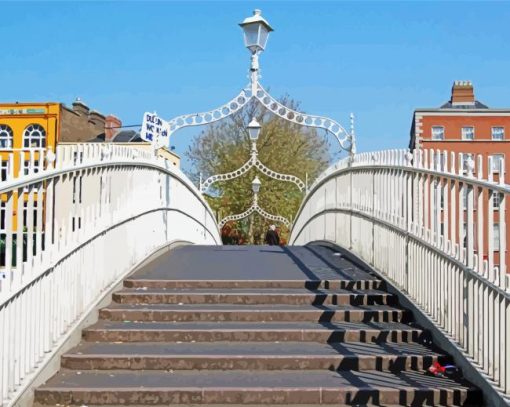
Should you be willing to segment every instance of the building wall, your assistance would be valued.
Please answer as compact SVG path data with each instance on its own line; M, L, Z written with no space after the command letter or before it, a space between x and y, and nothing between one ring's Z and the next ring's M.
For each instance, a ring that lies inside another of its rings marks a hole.
M13 170L15 174L19 174L21 158L20 152L24 151L23 155L26 161L30 159L30 150L34 150L38 148L24 147L24 142L23 135L25 131L31 125L36 124L42 127L46 134L45 147L55 152L55 146L59 137L60 103L21 103L17 104L11 103L2 103L0 106L0 125L7 125L12 130L13 136L12 148L4 148L0 147L0 156L4 164L7 161L9 156L14 152L14 165Z
M80 102L75 102L72 109L62 105L61 134L59 142L86 142L95 138L99 135L105 133L105 116L95 111L90 111L87 106Z
M41 147L25 146L24 139L24 132L33 125L40 125L44 131L46 136L42 148L54 151L59 136L60 108L60 103L0 103L0 125L6 125L12 130L12 143L10 147L0 145L1 171L0 181L6 178L9 159L11 157L12 168L9 170L16 176L28 170L34 160L39 160ZM5 225L3 208L8 197L4 194L0 196L0 218L2 218L1 224ZM16 226L19 218L16 209L13 215L13 222ZM17 208L17 196L15 193L14 198L14 207ZM0 239L2 239L4 230L0 230ZM37 202L37 193L34 197L34 201Z
M489 111L485 114L477 113L470 113L460 114L456 112L447 112L440 114L435 113L415 112L415 129L417 136L417 140L419 147L426 148L436 148L463 153L470 153L481 154L485 157L491 154L506 154L510 152L510 112L506 113L494 113ZM461 131L464 126L471 126L475 128L474 140L462 140ZM432 140L432 126L444 126L444 140ZM492 127L503 127L505 131L505 140L492 140Z

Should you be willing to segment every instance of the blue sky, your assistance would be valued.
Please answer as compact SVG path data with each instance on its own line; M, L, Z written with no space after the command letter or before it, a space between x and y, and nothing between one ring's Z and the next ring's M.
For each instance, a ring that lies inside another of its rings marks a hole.
M114 113L127 125L140 123L144 111L157 111L160 116L169 119L180 114L208 110L227 101L246 85L249 54L243 45L241 30L236 24L258 7L275 29L261 58L262 82L276 97L286 93L301 102L302 109L309 113L330 116L348 127L349 112L355 112L357 119L358 151L407 147L412 113L416 107L436 107L449 99L451 86L454 80L473 80L477 98L492 107L510 107L510 2L436 2L248 1L124 2L118 1L48 2L0 2L0 32L2 55L0 66L0 101L59 101L70 104L78 95L92 108L105 114ZM194 131L176 132L172 142L179 154L184 152Z

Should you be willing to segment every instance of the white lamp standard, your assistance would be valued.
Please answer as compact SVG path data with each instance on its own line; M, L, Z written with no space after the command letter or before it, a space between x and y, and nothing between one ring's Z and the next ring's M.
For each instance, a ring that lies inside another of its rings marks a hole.
M261 131L261 126L255 118L253 118L247 127L250 140L252 142L250 158L242 166L235 170L228 173L212 175L203 182L201 177L200 180L200 188L201 192L205 192L215 182L228 180L242 176L252 168L255 167L267 176L280 181L294 183L301 191L305 190L306 186L304 182L294 175L278 173L265 166L258 158L257 141Z
M254 180L252 182L252 190L255 195L258 194L260 189L261 183L258 177L256 176Z
M248 125L248 129L250 140L255 143L258 139L261 130L261 126L255 118L254 117Z
M185 127L206 125L223 119L237 112L252 100L255 100L273 114L287 121L303 126L323 129L335 137L341 147L353 156L355 152L355 140L354 133L350 133L334 120L327 117L308 114L296 111L282 104L268 93L259 82L259 67L258 56L265 50L270 32L274 30L267 21L263 18L260 10L255 10L251 16L245 19L239 24L243 30L244 42L251 54L250 82L238 95L228 102L212 110L198 113L186 114L175 117L168 122L169 129L168 134L168 139L178 130Z
M261 186L261 182L257 175L253 180L251 185L252 185L253 198L251 207L242 213L234 215L230 215L222 219L219 223L220 230L228 221L233 221L240 220L246 218L255 213L257 213L263 217L267 219L271 220L285 224L290 229L291 223L285 217L271 214L262 209L258 204L258 195Z
M251 17L245 18L242 23L239 24L243 30L245 47L246 46L251 53L251 68L250 66L251 76L252 94L255 94L257 90L258 72L259 68L258 57L259 54L264 51L270 32L274 30L272 28L269 24L261 15L261 10L256 9Z
M253 118L249 124L247 126L250 139L252 143L252 145L251 149L252 155L257 155L257 148L256 144L261 130L261 126L255 118Z

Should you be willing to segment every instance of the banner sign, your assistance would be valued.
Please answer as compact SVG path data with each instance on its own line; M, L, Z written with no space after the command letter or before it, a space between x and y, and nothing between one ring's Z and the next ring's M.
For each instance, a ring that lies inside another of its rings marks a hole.
M11 115L36 114L45 114L46 110L42 108L27 108L25 109L1 109L0 111L0 115Z
M160 118L154 113L150 113L146 112L143 118L142 126L140 135L142 139L150 142L154 144L158 147L163 146L168 146L169 142L169 124L164 120Z

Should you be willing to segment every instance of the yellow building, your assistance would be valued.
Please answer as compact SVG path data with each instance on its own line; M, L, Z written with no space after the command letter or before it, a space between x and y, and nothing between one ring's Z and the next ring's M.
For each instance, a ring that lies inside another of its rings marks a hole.
M13 156L13 166L10 170L13 175L18 176L21 170L28 171L31 161L39 159L39 149L51 149L54 153L59 134L61 111L61 103L12 103L10 104L0 104L0 157L2 162L1 175L1 181L6 179L9 156ZM23 165L24 169L19 168Z

